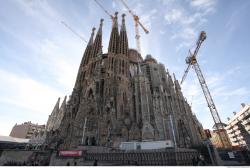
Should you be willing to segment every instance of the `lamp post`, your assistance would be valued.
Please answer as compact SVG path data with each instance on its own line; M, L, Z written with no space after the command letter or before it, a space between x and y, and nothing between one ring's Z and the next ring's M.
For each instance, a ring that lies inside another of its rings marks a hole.
M84 125L83 130L82 139L81 143L84 144L83 141L84 143L84 138L86 126L87 118L85 117Z

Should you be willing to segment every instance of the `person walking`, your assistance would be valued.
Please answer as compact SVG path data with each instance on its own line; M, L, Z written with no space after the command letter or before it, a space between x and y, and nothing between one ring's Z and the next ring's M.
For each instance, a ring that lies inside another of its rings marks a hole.
M197 165L197 161L196 157L193 157L192 162L193 166L196 166Z
M93 166L97 166L98 164L97 165L98 161L96 159L93 164Z
M201 155L200 154L199 160L197 165L200 166L205 166L206 165L204 159L205 158Z

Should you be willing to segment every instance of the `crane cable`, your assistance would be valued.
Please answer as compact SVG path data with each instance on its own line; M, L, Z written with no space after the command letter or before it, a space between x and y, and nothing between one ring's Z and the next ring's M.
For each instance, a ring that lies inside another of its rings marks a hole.
M87 41L80 35L76 32L69 26L63 21L61 21L62 24L70 30L72 31L70 32L72 32L81 39L85 42L87 43Z
M104 10L107 15L109 15L113 20L113 16L100 4L97 0L94 0L99 6L100 7Z

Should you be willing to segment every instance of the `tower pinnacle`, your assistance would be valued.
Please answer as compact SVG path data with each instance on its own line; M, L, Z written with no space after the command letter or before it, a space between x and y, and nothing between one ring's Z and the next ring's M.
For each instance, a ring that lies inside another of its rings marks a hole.
M118 12L115 12L114 22L113 27L117 27L118 29Z
M97 56L98 50L99 52L102 47L102 28L104 19L100 19L100 24L95 40L93 45L93 49L91 53L91 58L93 58Z
M88 41L88 46L93 44L93 39L96 28L94 27L93 26L91 36L89 42Z
M86 65L88 63L91 51L92 50L93 40L96 28L94 27L93 26L91 36L88 43L87 47L84 53L82 61L84 61L84 65ZM82 63L81 64L82 66Z
M118 12L115 12L114 23L112 27L112 29L109 43L108 52L111 53L118 53L119 47L119 38L118 25L118 21L117 21L118 19L117 14L118 16Z
M97 34L100 34L101 36L102 32L102 28L104 19L100 19L100 24L99 29Z
M125 18L126 14L122 14L122 22L121 31L126 31L125 22Z
M93 45L93 41L94 35L96 28L94 27L93 26L91 36L88 43L84 53L79 67L77 76L75 84L75 88L79 87L80 85L80 81L79 81L81 77L82 73L82 69L84 65L85 66L87 64L88 64L90 57L90 55L92 51Z
M119 44L120 44L118 53L124 54L124 55L128 56L128 42L126 30L125 21L125 16L127 15L123 14L122 15L122 23L120 31L120 35Z

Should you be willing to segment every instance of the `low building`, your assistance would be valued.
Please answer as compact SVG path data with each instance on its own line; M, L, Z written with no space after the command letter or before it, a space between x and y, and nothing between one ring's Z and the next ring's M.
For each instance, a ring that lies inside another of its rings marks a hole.
M6 149L25 149L25 148L28 143L29 139L19 138L15 138L8 136L0 136L0 148L1 150Z
M231 149L232 147L229 137L228 137L226 129L216 129L213 127L214 130L211 133L211 141L213 145L217 148ZM224 126L226 126L225 124Z
M45 131L45 125L42 125L34 124L29 121L30 122L25 122L21 124L17 124L13 127L11 132L10 135L12 137L19 138L30 139L34 133L35 132Z
M227 125L225 128L226 129L231 142L233 147L238 147L250 149L250 134L249 136L250 130L250 104L241 103L241 108L239 112L233 112L234 115L230 118L228 118Z

